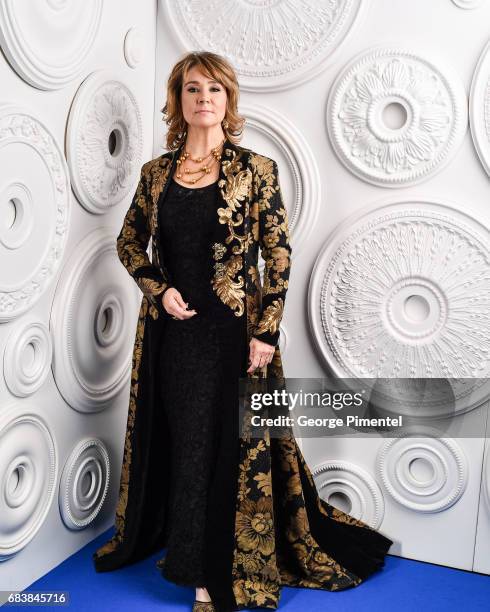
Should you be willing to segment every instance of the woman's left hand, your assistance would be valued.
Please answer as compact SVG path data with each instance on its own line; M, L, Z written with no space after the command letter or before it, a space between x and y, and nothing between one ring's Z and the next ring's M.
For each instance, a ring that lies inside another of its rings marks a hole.
M252 338L249 344L250 348L249 361L250 365L246 373L252 373L256 368L260 368L271 362L275 351L275 347L267 343L261 341L256 338Z

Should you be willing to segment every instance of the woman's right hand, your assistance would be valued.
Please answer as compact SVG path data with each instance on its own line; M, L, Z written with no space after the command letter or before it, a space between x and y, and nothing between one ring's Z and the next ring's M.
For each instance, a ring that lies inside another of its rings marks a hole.
M175 287L170 287L163 293L162 303L167 313L171 315L175 319L183 320L191 317L198 313L194 310L187 310L188 304L184 302L180 292Z

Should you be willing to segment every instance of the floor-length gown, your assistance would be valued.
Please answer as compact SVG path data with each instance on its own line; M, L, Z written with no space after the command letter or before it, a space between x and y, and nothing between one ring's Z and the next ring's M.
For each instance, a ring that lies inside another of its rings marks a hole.
M235 537L248 551L248 532L261 537L255 561L260 562L264 546L269 554L267 533L258 534L253 513L270 512L261 506L271 500L260 493L258 500L250 496L241 507L239 525L235 522L239 470L242 466L238 430L239 378L247 376L248 350L246 315L238 316L218 298L212 287L214 264L210 242L218 219L217 208L223 204L218 191L218 181L200 188L185 187L170 178L169 188L159 207L159 228L163 255L172 285L179 290L189 309L195 309L198 314L180 321L168 316L160 342L157 371L160 402L167 424L171 474L165 525L166 556L157 563L164 578L184 586L206 586L214 602L221 597L219 610L234 610L235 596L244 588L258 594L253 603L269 607L276 602L275 584L336 590L355 586L384 565L384 558L393 541L372 528L321 500L318 496L312 477L294 440L270 439L272 484L274 548L280 575L272 574L274 566L264 566L258 582L232 582L232 571L246 576L249 571L247 554L241 552L234 558Z
M176 320L169 317L161 340L159 365L161 402L169 427L171 450L171 487L169 499L169 519L167 523L167 550L165 558L160 565L164 577L177 584L188 586L205 586L204 538L207 494L212 481L221 428L220 420L226 409L231 410L223 395L224 381L236 381L236 397L238 397L238 378L247 374L246 316L237 317L229 307L222 303L212 288L213 262L209 245L214 225L218 219L217 208L220 204L217 182L198 188L184 187L171 178L169 188L159 213L161 238L164 259L173 285L178 289L190 310L195 309L198 313L189 319Z

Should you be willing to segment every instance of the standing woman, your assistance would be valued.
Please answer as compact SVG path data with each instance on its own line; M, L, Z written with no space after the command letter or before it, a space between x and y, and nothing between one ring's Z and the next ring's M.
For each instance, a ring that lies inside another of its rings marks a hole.
M260 380L284 376L278 340L291 266L291 250L286 210L282 199L276 162L238 144L244 122L237 110L239 91L235 71L223 57L207 51L186 54L174 67L168 81L164 114L168 126L167 153L143 165L140 181L117 241L119 258L143 292L135 339L129 409L114 537L93 554L96 571L109 571L140 560L165 547L166 555L157 564L166 580L197 589L193 612L225 612L246 608L277 608L282 584L334 591L356 586L382 566L392 540L319 498L310 472L292 434L279 439L251 437L239 431L239 377ZM265 261L263 285L258 270L258 249ZM149 240L152 248L151 262L146 252Z

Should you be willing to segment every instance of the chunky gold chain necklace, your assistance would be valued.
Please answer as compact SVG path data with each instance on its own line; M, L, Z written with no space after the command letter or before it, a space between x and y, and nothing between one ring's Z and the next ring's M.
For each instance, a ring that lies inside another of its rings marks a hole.
M191 157L189 152L185 149L177 161L178 168L176 175L182 181L189 184L194 184L200 180L204 176L210 173L215 163L219 163L221 158L221 154L220 150L225 141L224 138L219 145L211 149L210 153L205 157L199 157L195 159ZM188 158L193 162L198 163L206 162L201 167L196 170L191 170L188 168L183 168L183 165ZM182 171L183 170L184 174L189 175L196 174L200 172L202 173L199 177L186 180L183 176ZM207 159L214 158L215 162L207 163Z

